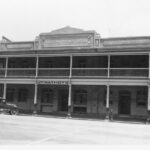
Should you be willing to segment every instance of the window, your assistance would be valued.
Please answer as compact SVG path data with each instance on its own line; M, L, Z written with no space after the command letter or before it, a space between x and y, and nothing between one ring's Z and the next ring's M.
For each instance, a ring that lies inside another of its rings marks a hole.
M21 69L22 68L28 68L29 66L28 61L24 60L22 63Z
M0 68L5 68L5 65L3 61L0 61Z
M86 105L87 103L87 91L83 90L78 90L80 91L76 91L75 96L74 104L81 105Z
M18 100L20 102L26 102L28 97L28 91L29 93L28 89L19 89L19 93Z
M14 101L15 89L11 88L8 88L7 91L6 98L8 102L13 102Z
M8 68L15 68L16 67L16 63L14 61L10 61L8 65Z
M46 65L47 65L48 68L53 68L54 66L52 61L50 60L48 60Z
M86 113L87 111L87 91L83 90L77 90L76 92L75 90L74 104L73 111L76 113Z
M139 106L146 106L147 102L147 91L145 90L139 90L138 92L137 90L136 97L136 105Z
M53 103L53 91L50 89L43 89L41 95L41 102L44 103Z
M86 68L86 59L82 59L78 61L78 68Z

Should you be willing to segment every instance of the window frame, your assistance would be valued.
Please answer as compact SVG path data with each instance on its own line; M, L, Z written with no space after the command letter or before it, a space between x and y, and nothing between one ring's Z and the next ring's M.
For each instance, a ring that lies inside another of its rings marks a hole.
M26 88L21 88L20 90L19 88L18 97L18 102L27 102L29 93L29 90ZM22 95L23 95L23 96L22 97Z
M53 104L53 100L54 94L52 89L46 88L47 89L42 89L41 94L41 103ZM46 100L44 100L45 98L46 96ZM46 94L46 95L45 96L45 94Z
M147 106L147 102L148 92L145 90L137 90L136 93L136 106L139 107L146 107Z

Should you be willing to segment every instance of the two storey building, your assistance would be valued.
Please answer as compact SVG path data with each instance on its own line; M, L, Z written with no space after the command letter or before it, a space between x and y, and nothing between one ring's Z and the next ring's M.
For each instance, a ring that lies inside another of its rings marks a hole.
M3 37L0 43L0 96L8 99L9 102L16 104L25 112L35 112L39 113L73 115L80 114L84 116L92 116L105 117L109 108L111 108L116 117L132 117L145 118L148 114L148 110L150 110L150 60L150 37L135 37L113 38L101 38L99 34L94 31L86 31L66 26L63 28L46 33L42 33L36 37L34 41L21 41L15 42Z

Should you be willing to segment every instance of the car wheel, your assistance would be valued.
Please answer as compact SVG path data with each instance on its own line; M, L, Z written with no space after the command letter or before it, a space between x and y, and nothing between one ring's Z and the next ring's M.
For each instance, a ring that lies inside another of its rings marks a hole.
M14 113L14 115L18 115L19 111L18 113L18 110L15 110Z
M18 113L18 111L16 110L10 110L9 114L12 115L17 115Z
M12 115L12 111L10 110L7 112L11 115Z

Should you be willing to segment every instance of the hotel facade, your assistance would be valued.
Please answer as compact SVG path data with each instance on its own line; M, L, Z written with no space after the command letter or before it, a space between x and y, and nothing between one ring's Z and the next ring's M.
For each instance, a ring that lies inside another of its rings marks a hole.
M115 117L143 118L147 118L150 107L150 37L134 37L112 38L101 38L99 34L94 31L85 31L67 26L63 28L46 33L42 33L36 37L34 41L21 41L15 42L3 37L0 43L0 96L6 98L8 102L16 104L23 112L28 113L37 112L35 113L56 114L62 114L67 116L76 115L102 117L106 118L108 109L112 109Z

